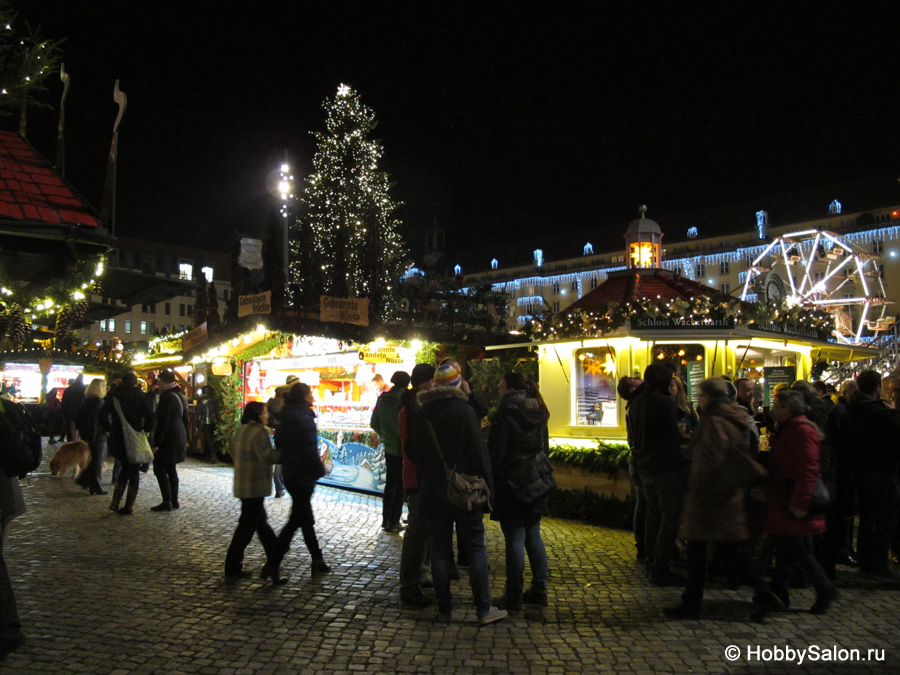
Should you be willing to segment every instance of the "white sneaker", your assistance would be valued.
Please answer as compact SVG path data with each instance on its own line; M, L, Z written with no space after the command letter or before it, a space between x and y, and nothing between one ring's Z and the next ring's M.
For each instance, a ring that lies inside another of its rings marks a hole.
M504 619L507 615L507 611L499 609L495 607L491 607L488 613L478 619L479 625L484 626L498 621Z

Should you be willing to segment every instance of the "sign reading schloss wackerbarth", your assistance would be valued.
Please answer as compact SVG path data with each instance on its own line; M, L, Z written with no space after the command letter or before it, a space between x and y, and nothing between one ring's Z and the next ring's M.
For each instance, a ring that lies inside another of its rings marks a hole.
M320 322L339 322L365 326L369 325L368 313L369 303L368 299L362 298L356 298L352 299L332 297L322 295L320 299Z
M271 313L271 290L259 294L239 296L237 316L241 317L245 316Z

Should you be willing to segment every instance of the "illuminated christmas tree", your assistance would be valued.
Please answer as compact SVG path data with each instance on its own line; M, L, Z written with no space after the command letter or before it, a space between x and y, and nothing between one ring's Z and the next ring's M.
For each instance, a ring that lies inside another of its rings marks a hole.
M340 85L334 100L325 100L326 132L315 134L318 147L313 160L314 172L307 178L304 200L306 211L291 230L291 283L296 303L309 306L317 303L319 294L351 298L369 298L372 320L382 320L388 316L406 256L406 249L398 231L399 221L391 215L399 204L391 199L389 175L378 167L383 151L379 141L369 138L377 124L374 111L362 104L358 94L346 85Z

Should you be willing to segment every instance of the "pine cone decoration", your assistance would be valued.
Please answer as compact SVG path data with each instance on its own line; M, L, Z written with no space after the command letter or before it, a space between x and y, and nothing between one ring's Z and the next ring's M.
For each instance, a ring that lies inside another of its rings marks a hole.
M7 314L8 319L7 330L7 335L10 341L16 346L21 347L24 343L27 335L28 327L24 312L19 304L14 304L9 307Z
M73 313L73 322L78 322L84 317L87 312L89 306L86 299L82 299L74 302L72 307Z

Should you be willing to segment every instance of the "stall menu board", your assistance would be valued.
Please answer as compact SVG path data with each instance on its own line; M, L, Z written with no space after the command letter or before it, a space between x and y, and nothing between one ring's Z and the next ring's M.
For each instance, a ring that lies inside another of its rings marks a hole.
M765 407L770 408L772 404L773 396L773 391L776 385L783 383L792 384L796 379L796 366L787 366L783 367L764 367L765 386L764 393Z
M705 374L705 364L701 362L689 362L686 367L686 392L689 399L695 404L697 404L700 391L699 384L704 378Z

